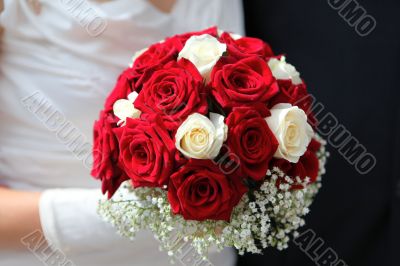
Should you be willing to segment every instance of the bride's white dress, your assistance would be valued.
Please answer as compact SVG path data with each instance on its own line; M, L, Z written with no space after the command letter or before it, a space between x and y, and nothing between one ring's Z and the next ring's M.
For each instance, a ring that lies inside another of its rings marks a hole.
M168 265L167 255L158 250L158 244L148 232L138 234L138 239L132 243L113 234L112 229L98 218L95 212L95 205L90 188L98 188L100 184L91 178L83 159L60 137L61 131L52 123L57 117L60 124L70 123L80 137L78 142L91 144L92 126L108 92L112 89L117 76L129 63L134 52L162 39L167 36L217 25L223 29L243 34L243 20L241 0L177 0L170 14L163 13L144 0L117 0L100 3L82 0L39 0L40 8L34 8L25 0L5 0L5 11L0 16L1 24L5 29L2 43L0 61L0 185L18 189L47 191L41 204L41 219L46 237L55 247L60 249L77 266L100 265ZM0 251L0 266L43 265L38 256L27 251ZM211 255L215 265L233 265L235 258L232 250L226 250L222 253ZM70 189L80 188L85 190Z

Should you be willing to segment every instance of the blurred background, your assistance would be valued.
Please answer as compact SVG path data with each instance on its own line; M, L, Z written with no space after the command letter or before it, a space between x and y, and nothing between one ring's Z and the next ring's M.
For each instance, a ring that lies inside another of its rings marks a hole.
M276 53L287 53L287 60L295 65L305 79L309 90L325 108L325 113L331 112L338 120L376 159L376 166L367 174L360 174L333 146L327 147L331 153L327 166L327 172L323 179L323 186L311 208L306 227L314 230L317 236L324 240L325 248L330 247L349 265L400 265L397 255L400 250L400 222L399 218L400 206L400 109L399 105L400 93L398 82L400 75L400 27L399 20L400 2L392 0L374 1L370 0L348 1L311 0L307 1L277 1L245 0L244 4L247 35L258 37L270 43ZM262 256L249 255L239 259L239 265L318 265L295 245L291 245L289 249L281 252L270 249ZM352 18L356 6L362 9L376 20L376 26L367 36L360 36L351 23L361 17L356 15ZM347 5L353 7L348 10L334 9L331 5Z

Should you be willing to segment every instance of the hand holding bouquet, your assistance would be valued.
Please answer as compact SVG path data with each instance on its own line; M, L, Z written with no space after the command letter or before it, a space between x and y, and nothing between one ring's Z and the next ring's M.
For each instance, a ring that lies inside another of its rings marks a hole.
M109 200L101 202L100 212L104 218L116 226L121 234L132 238L139 229L150 229L160 241L162 247L172 254L175 250L170 240L178 234L186 241L190 241L199 253L206 257L210 246L215 245L220 248L231 245L241 252L259 253L266 247L286 248L291 235L296 235L296 230L305 223L303 218L320 186L320 177L324 172L324 166L327 154L324 147L325 142L314 133L316 122L310 109L312 103L305 84L294 67L286 62L284 55L274 55L269 45L258 39L240 36L220 31L214 27L200 32L188 33L171 37L135 54L132 64L121 74L115 87L107 99L99 118L94 127L94 164L91 175L101 180L103 193L108 193ZM120 186L118 193L112 197Z

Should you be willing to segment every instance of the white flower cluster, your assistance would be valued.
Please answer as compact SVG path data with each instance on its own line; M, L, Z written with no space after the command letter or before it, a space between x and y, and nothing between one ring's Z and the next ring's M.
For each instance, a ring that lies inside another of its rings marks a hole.
M308 184L309 179L300 180L295 178L297 184L303 184L303 189L290 190L290 184L294 182L292 177L288 177L278 168L268 170L267 177L259 189L245 195L233 211L230 222L209 220L201 221L184 220L182 216L173 214L167 197L167 191L159 188L133 188L129 183L125 183L111 200L105 200L100 203L99 212L105 219L116 227L120 234L131 239L135 238L135 233L143 229L150 229L160 242L160 247L171 256L180 250L175 244L178 239L190 242L197 252L206 259L211 246L215 246L220 250L226 247L235 247L241 255L246 252L255 253L261 253L263 248L274 247L280 250L287 248L290 238L298 234L296 230L306 223L303 218L309 211L310 206L321 185L321 176L325 171L325 164L328 154L325 150L325 142L317 136L318 141L322 143L321 147L317 154L319 161L319 175L316 183ZM278 178L286 180L277 187L276 182Z

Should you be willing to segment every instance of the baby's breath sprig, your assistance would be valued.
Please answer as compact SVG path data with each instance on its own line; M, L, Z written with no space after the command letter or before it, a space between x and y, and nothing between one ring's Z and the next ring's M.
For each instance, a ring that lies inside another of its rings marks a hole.
M258 189L252 191L251 197L245 194L232 213L230 222L209 220L203 221L186 220L180 215L173 215L167 196L167 191L160 188L149 188L143 187L134 189L130 183L124 183L112 200L104 200L100 202L99 212L103 218L117 228L120 234L131 239L135 239L135 234L140 230L150 230L160 242L160 248L166 251L171 256L178 252L180 246L176 244L181 241L189 242L202 257L206 258L211 247L216 246L220 251L225 247L235 247L241 254L248 253L261 253L266 247L274 247L280 250L287 248L291 237L296 236L298 229L305 224L304 217L309 211L310 206L321 185L321 175L325 173L325 165L328 154L325 149L325 142L317 136L318 140L322 145L317 154L319 161L319 175L315 183L308 184L309 179L295 181L302 184L304 188L295 190L290 189L292 178L288 177L277 167L268 170L267 177ZM277 178L283 178L286 182L276 185Z

